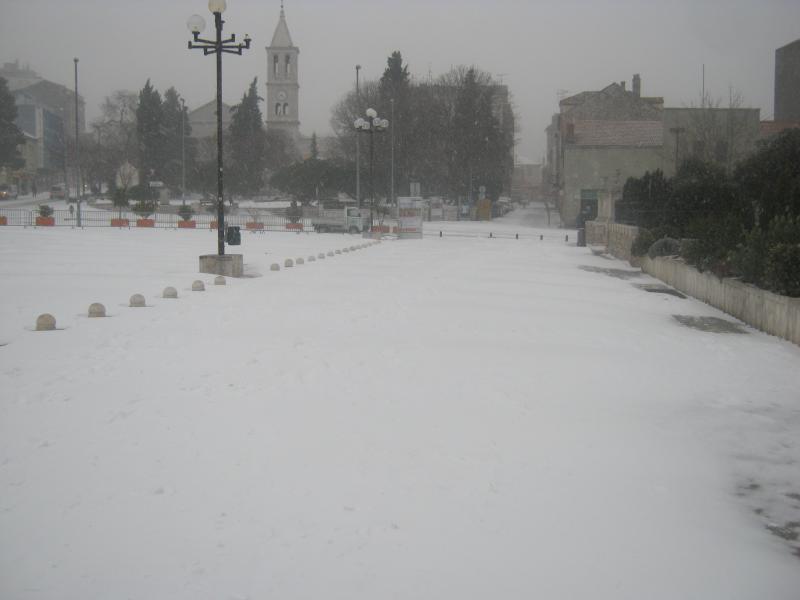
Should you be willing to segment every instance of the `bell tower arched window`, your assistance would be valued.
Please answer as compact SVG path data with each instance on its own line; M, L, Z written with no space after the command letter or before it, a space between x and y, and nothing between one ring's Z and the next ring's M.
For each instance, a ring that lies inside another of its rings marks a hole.
M283 115L288 115L289 113L289 104L287 103L286 102L283 106Z
M280 75L279 74L279 57L280 56L276 55L273 58L273 74L276 76Z
M290 76L292 67L291 64L291 56L286 54L285 59L285 72L286 76Z

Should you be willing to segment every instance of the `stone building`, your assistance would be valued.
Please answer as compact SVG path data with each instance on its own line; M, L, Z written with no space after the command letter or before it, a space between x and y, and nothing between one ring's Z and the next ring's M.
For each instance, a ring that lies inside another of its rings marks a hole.
M266 119L267 131L275 130L284 131L296 144L300 141L299 98L299 48L294 45L287 25L284 8L282 3L279 20L271 42L267 48Z
M544 170L543 193L549 201L558 207L562 221L567 226L575 226L581 213L588 219L598 216L601 197L619 196L626 179L662 167L663 126L662 122L663 98L641 96L641 77L636 74L630 92L625 82L613 83L601 90L584 92L562 99L559 104L560 112L554 116L547 130L547 162Z
M216 136L217 130L216 99L188 112L188 120L191 127L191 131L192 137L200 140L207 138ZM222 107L222 119L223 131L227 132L229 126L231 121L231 107L223 102Z
M760 109L741 108L691 107L689 108L665 108L663 112L664 158L663 170L668 177L674 175L679 164L690 157L717 164L731 172L736 163L754 151L761 134Z
M775 50L775 87L774 110L774 120L778 122L800 122L800 39Z

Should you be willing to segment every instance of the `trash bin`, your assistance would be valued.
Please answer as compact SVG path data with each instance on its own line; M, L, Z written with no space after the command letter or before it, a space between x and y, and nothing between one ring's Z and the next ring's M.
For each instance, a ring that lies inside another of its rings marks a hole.
M578 237L577 242L577 246L580 247L585 247L586 245L586 233L584 228L581 228L577 230Z
M228 226L226 229L226 243L229 245L241 245L241 234L239 226Z

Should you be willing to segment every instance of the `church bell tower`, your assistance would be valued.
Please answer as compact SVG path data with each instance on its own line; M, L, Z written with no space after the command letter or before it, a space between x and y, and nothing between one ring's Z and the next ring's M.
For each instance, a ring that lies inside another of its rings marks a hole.
M298 81L299 59L299 49L293 45L286 20L283 2L281 2L280 18L270 45L266 48L267 54L267 69L266 124L268 130L282 130L287 132L293 140L297 141L300 135L299 130L299 85Z

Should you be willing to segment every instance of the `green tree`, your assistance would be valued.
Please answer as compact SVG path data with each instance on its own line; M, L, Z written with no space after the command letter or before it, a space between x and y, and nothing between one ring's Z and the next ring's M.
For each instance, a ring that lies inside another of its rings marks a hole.
M293 196L305 205L314 200L324 200L337 196L340 192L353 196L355 195L355 187L354 164L337 160L308 159L293 164L275 173L269 183L274 187Z
M139 157L139 168L142 178L147 181L161 179L163 175L166 139L164 124L163 104L160 93L153 87L148 79L144 87L140 92L136 114Z
M317 136L315 131L312 135L310 147L310 158L315 160L319 159L319 153Z
M266 150L266 137L263 124L262 114L259 107L259 97L257 91L257 78L252 82L242 98L240 103L232 108L233 117L230 126L230 166L228 170L231 188L235 193L243 195L250 195L258 193L264 186L265 171L267 163Z
M15 124L17 116L17 110L14 98L9 90L5 79L0 78L0 167L20 168L24 163L18 147L23 144L25 140L24 136Z
M738 165L734 177L742 194L743 200L751 206L755 212L759 226L765 228L779 215L800 216L800 128L785 131L771 139L755 154Z
M173 86L165 91L162 110L164 142L162 176L164 182L173 189L179 189L182 184L182 175L183 161L182 142L185 153L187 177L192 170L196 155L196 142L191 136L191 126L189 122L188 115L182 104L180 96Z

